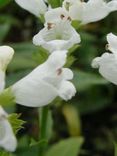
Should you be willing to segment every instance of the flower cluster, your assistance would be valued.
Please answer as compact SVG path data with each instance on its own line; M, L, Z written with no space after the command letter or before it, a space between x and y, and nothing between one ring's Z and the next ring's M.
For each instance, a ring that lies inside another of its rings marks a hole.
M40 0L15 0L18 5L25 9L39 18L43 18L45 22L44 27L41 31L33 37L33 43L37 46L41 46L48 51L49 55L48 59L42 64L37 67L30 73L25 77L14 84L15 85L10 86L10 90L13 96L16 103L26 106L35 107L40 107L49 104L58 96L65 100L69 100L75 95L76 91L75 86L69 81L73 79L73 72L68 68L64 68L65 63L66 65L67 56L69 49L75 45L81 42L80 36L79 34L72 25L72 23L75 19L81 25L87 24L93 22L99 21L105 17L111 12L117 10L117 0L113 0L107 3L103 0L90 0L86 2L79 0L64 0L61 7L56 8L52 8L48 1ZM117 59L116 54L117 47L116 43L117 41L117 37L112 34L108 34L107 39L109 43L108 48L113 54L106 53L99 57L93 60L92 66L98 68L100 73L106 78L117 85L116 75L117 71L116 69L117 63L116 64ZM7 119L7 115L0 106L0 146L9 151L14 151L16 147L17 143L15 138L10 124ZM5 84L5 71L8 64L12 58L14 52L12 48L3 45L0 49L0 92L4 92L3 91ZM9 143L12 142L12 144Z
M62 18L68 17L68 19L75 20L76 20L82 23L80 24L85 24L98 21L104 18L110 13L117 10L117 2L116 0L112 0L109 2L104 1L106 0L89 0L86 2L83 0L64 0L62 6L62 7L64 10L57 8L56 8L61 15L65 15ZM20 6L33 14L38 17L42 15L46 16L45 15L45 13L50 10L52 10L52 9L51 5L48 4L49 7L47 7L47 6L45 2L44 0L15 0L18 5L20 5ZM53 19L57 21L57 16L56 11L52 11L50 17L53 23ZM58 18L60 18L59 15Z

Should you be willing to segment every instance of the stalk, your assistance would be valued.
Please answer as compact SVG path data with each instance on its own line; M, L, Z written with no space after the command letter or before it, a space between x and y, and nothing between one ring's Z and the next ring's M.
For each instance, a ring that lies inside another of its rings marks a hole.
M43 143L39 146L39 156L43 156L44 154L45 149L47 145L46 143L47 137L46 139L47 133L46 135L47 130L46 132L47 128L48 114L49 107L47 106L46 106L42 108L41 113L39 111L40 119L40 141L45 142Z

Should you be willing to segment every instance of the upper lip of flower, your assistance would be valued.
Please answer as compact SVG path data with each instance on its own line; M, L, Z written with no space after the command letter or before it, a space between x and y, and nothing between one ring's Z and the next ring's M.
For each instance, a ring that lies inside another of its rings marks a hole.
M0 71L1 70L5 71L7 67L7 66L10 62L13 57L14 53L14 51L11 47L7 46L0 46L0 69L1 67Z
M47 11L47 7L44 1L45 0L29 0L31 1L27 0L15 0L18 5L20 5L20 6L33 14L38 17L41 15L42 15Z
M45 21L46 23L44 24L48 23L55 23L59 21L69 21L67 22L71 23L71 18L68 11L65 11L67 10L62 7L57 7L59 8L51 9L45 13Z

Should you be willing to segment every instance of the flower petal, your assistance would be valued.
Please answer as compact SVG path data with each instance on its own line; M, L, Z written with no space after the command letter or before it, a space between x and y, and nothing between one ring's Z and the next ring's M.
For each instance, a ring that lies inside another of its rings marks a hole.
M67 101L68 100L70 100L74 95L75 97L76 91L76 90L74 86L71 82L67 81L63 81L61 84L61 85L59 89L59 96L63 99Z
M73 74L72 70L71 70L68 68L63 68L62 71L62 75L64 80L72 80L73 78Z
M5 72L1 71L0 72L0 94L2 92L5 87Z
M93 0L95 1L89 0L88 2L84 4L84 8L83 17L82 23L85 24L92 22L98 21L106 17L110 12L110 10L109 10L106 2L103 1L105 0Z
M69 13L63 8L61 7L57 7L59 8L51 9L45 13L45 19L46 23L55 23L61 20L69 20L70 16L69 18Z
M46 62L40 65L36 68L28 75L22 79L12 86L12 91L15 97L17 103L21 104L22 105L33 107L38 107L46 105L50 103L58 96L58 92L55 86L61 82L57 82L62 78L58 75L57 74L57 70L62 68L66 61L66 56L67 58L66 51L54 51L49 57Z
M47 61L47 65L50 69L51 71L54 67L54 70L56 70L61 68L65 65L67 56L66 53L68 52L66 50L64 51L54 51L49 57Z
M69 0L65 0L63 3L63 4L65 7L68 3L69 5L69 9L68 9L70 16L73 19L71 20L76 20L81 21L82 24L85 24L98 21L104 18L111 12L117 10L117 1L115 0L110 1L112 2L108 2L108 3L103 0L90 0L87 2L82 1L84 2L79 1L81 0L75 1Z
M49 50L51 52L58 50L65 50L70 48L71 46L71 45L69 41L61 40L53 40L55 41L50 41L43 44L42 47Z
M111 1L107 3L108 7L109 7L110 11L117 11L117 0L111 0Z
M4 120L0 120L0 126L3 130L4 134L3 138L0 139L0 146L6 150L12 152L14 152L16 150L17 142L17 141L13 133L13 131L10 124L7 120L8 119L2 119Z
M7 66L10 62L14 54L14 51L11 47L7 46L0 46L0 70L1 70L5 71L7 67Z
M100 67L99 63L100 65L100 57L97 57L93 59L91 66L94 68L99 68Z
M38 81L37 78L33 76L33 77L28 75L28 76L23 79L19 81L15 84L12 87L12 91L15 97L16 103L26 106L33 107L40 107L46 105L50 103L55 99L58 94L56 89L51 85L50 85L42 80L41 81L38 77Z
M14 54L14 51L11 47L7 46L0 46L0 92L2 92L5 86L5 73L7 66L10 62Z
M42 14L43 14L47 11L47 7L44 1L42 0L15 0L17 4L23 8L24 9L28 11L38 17Z
M6 112L1 108L3 107L0 107L0 147L1 147L8 151L13 152L16 150L17 142L17 141L14 134L11 126L8 120L7 121L7 116Z
M96 59L94 59L94 62L97 63L97 67L99 67L99 71L102 76L109 81L117 85L117 59L114 54L104 53L99 59L99 57ZM98 62L95 62L96 61Z
M108 45L108 49L115 54L117 54L117 36L111 33L110 32L107 36Z
M51 53L56 50L66 50L70 48L75 44L80 43L81 39L80 41L80 36L70 24L70 23L64 21L60 21L62 22L59 22L53 25L51 25L51 28L46 27L39 32L38 34L33 37L33 42L36 46L37 45L41 46L46 49Z

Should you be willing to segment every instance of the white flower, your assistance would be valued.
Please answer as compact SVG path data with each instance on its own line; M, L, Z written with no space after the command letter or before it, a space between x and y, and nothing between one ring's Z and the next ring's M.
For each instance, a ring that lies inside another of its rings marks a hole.
M51 9L45 13L45 19L46 23L57 23L57 22L62 20L66 21L71 22L71 19L69 15L69 12L65 9L61 7L57 7L59 8Z
M107 44L108 48L107 46L108 50L109 50L116 55L117 55L117 36L111 33L110 32L107 36L108 46Z
M5 85L5 73L7 66L10 62L13 56L14 52L14 51L11 47L7 46L0 46L0 92L4 89Z
M1 71L0 72L0 94L2 92L5 86L5 72Z
M14 54L14 51L11 47L7 46L0 46L0 70L1 70L5 71L7 67L7 66L10 62Z
M113 0L109 2L108 3L103 0L88 0L88 2L86 2L78 0L64 0L63 5L69 12L70 16L71 16L72 20L77 20L81 22L83 24L85 24L93 22L98 21L104 18L111 12L117 10L117 0Z
M108 53L106 52L100 57L95 58L92 62L92 67L95 68L99 68L99 71L101 75L109 81L117 85L117 36L116 36L111 33L107 35L108 45L108 49L113 53Z
M16 150L17 142L17 141L14 134L11 126L7 118L8 116L6 112L5 112L1 106L0 107L0 147L1 147L8 151L13 152Z
M61 21L57 23L48 23L48 26L41 30L38 34L34 36L33 41L34 44L37 45L41 46L46 49L51 53L54 51L59 50L66 50L70 48L75 44L80 43L80 36L70 24L69 22L65 21Z
M46 62L39 66L35 69L28 75L19 81L10 88L15 96L16 102L22 105L33 107L40 107L46 105L50 103L58 96L62 97L63 99L68 100L72 98L72 96L74 96L76 92L75 87L67 80L71 80L73 78L73 74L71 70L67 68L63 68L64 63L65 65L66 59L66 51L57 51L51 54Z
M17 4L23 8L24 9L28 11L38 17L41 15L42 15L47 11L47 7L44 1L45 0L15 0Z

